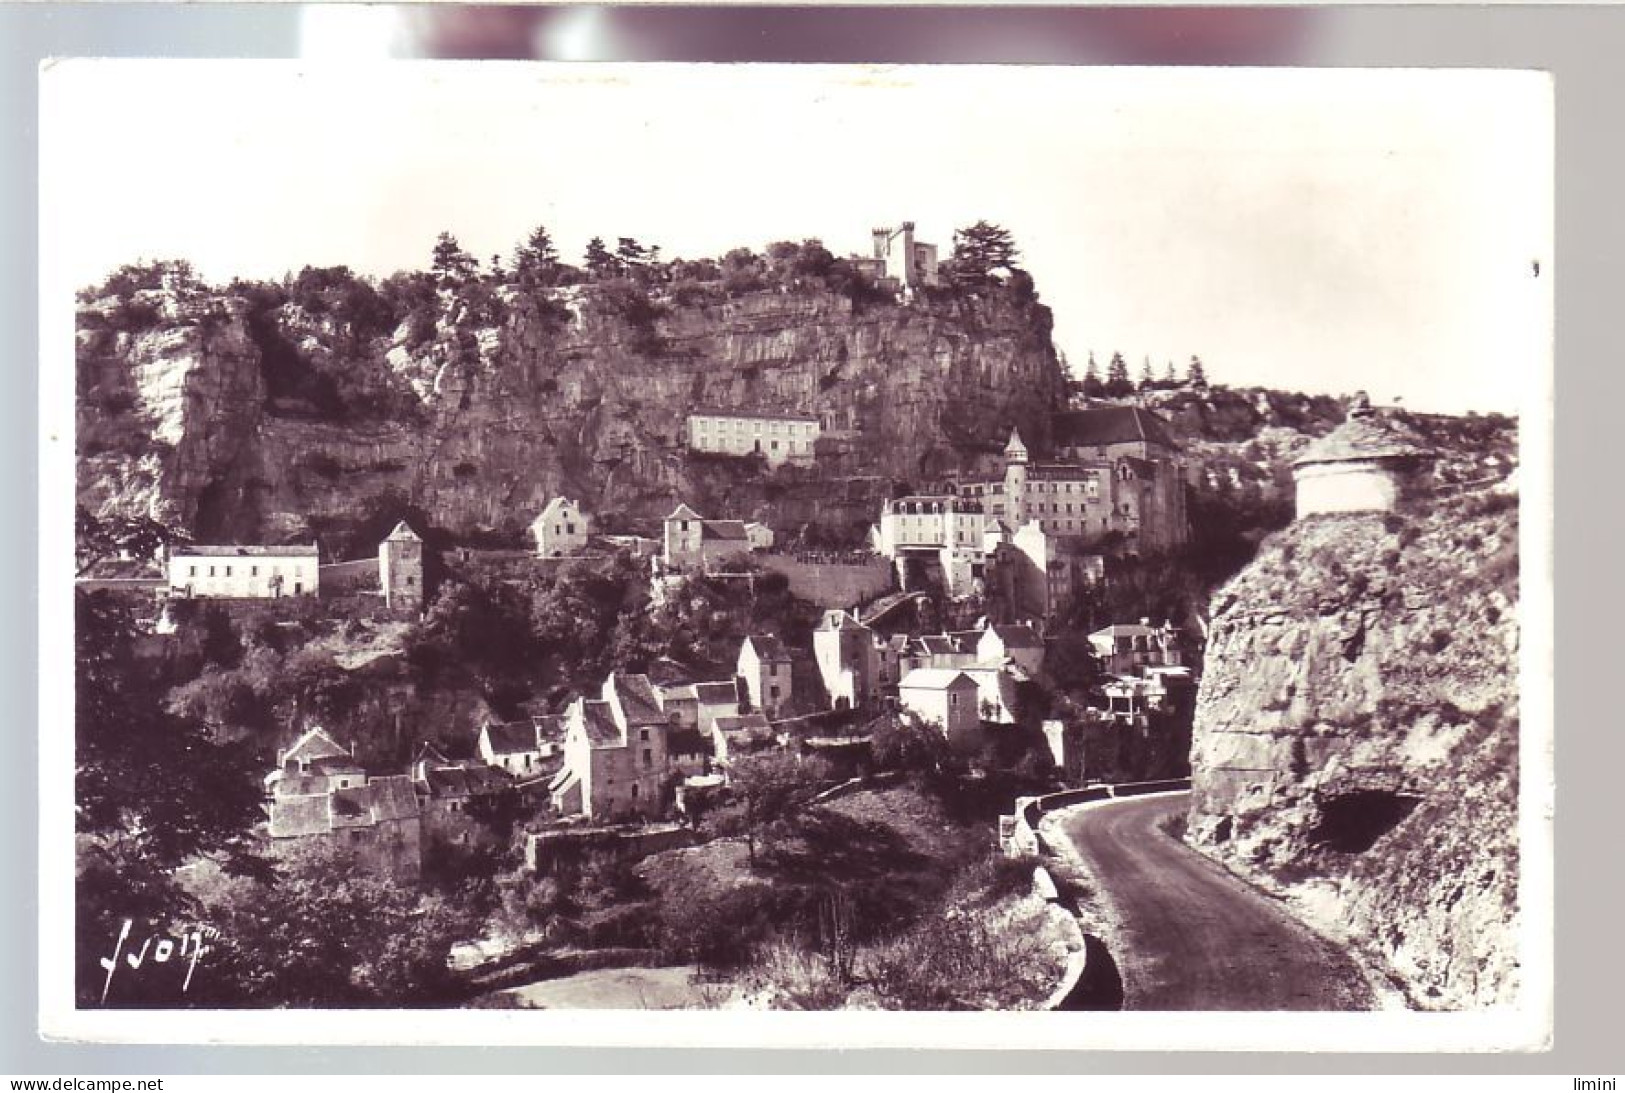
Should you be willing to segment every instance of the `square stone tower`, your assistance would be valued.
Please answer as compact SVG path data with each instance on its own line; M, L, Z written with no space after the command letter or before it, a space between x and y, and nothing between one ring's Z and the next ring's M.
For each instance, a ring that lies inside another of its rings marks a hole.
M392 609L421 611L425 602L423 541L403 519L379 545L379 575L386 606Z

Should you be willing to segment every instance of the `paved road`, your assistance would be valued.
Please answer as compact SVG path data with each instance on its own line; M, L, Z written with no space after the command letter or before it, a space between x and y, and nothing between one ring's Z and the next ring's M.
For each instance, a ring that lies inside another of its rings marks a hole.
M1159 822L1188 808L1188 793L1132 799L1078 811L1063 820L1063 829L1095 873L1118 929L1108 941L1124 982L1124 1010L1357 1010L1372 1008L1370 989L1354 965L1337 948L1297 924L1274 903L1163 832Z

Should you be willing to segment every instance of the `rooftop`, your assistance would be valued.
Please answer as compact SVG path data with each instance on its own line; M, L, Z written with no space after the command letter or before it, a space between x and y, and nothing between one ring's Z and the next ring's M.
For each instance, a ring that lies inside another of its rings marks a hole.
M197 556L202 557L315 557L319 555L318 544L313 543L294 545L196 545L176 546L171 553L172 558Z
M789 653L781 639L775 635L763 634L746 636L745 643L753 647L759 660L766 662L783 662L791 660Z
M1311 443L1293 462L1294 467L1320 463L1390 459L1428 458L1434 454L1408 426L1394 416L1375 412L1361 394L1357 395L1344 422L1323 437Z
M732 541L746 541L748 537L744 522L739 520L702 520L702 539Z
M402 520L395 527L387 537L385 541L398 541L421 542L421 537L410 527L406 521Z
M720 417L733 419L794 421L818 424L819 419L816 415L750 410L736 410L708 407L696 407L690 410L688 417Z
M962 679L964 686L975 688L977 683L961 669L919 668L908 673L900 682L899 688L914 689L945 690L957 685Z
M996 625L991 628L991 632L995 634L1006 648L1043 648L1043 641L1028 623L1014 625Z
M1132 406L1112 406L1057 412L1052 417L1052 433L1056 447L1092 447L1123 443L1144 442L1156 444L1169 449L1177 449L1178 445L1169 433L1166 422L1152 411Z

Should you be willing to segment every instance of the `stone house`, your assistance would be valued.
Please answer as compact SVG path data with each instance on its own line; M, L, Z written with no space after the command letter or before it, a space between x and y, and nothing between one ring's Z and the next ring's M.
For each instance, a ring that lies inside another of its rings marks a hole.
M1392 511L1402 499L1423 492L1429 480L1435 454L1398 420L1375 412L1363 391L1352 399L1345 421L1325 436L1311 443L1292 463L1296 495L1296 513L1299 518L1317 514Z
M402 774L368 779L365 784L330 789L324 792L273 796L269 803L268 832L273 853L315 844L335 845L352 854L363 868L405 883L416 883L421 875L423 836L417 796L410 776Z
M285 596L317 596L319 580L319 547L313 543L288 546L241 545L194 545L176 546L169 551L165 565L171 593L178 596L204 598L279 598Z
M767 551L773 549L775 538L772 529L762 522L750 522L745 524L745 530L750 551Z
M561 497L551 499L529 527L539 557L556 558L578 554L587 546L590 536L590 519L582 510L577 501Z
M1176 666L1183 663L1179 631L1166 622L1159 626L1152 626L1149 619L1142 619L1136 624L1116 624L1091 632L1088 639L1105 672L1112 675L1124 676L1139 674L1145 667Z
M477 746L479 756L489 766L500 768L515 778L526 779L538 777L557 766L557 757L562 754L565 729L564 715L543 715L512 722L485 721L480 730Z
M979 750L982 738L979 710L979 689L977 683L961 669L921 668L910 672L900 681L898 695L900 705L920 718L923 722L934 725L943 731L949 744L957 751L968 752Z
M681 504L664 520L662 560L666 569L675 572L690 570L706 571L725 561L746 556L751 549L744 522L736 520L705 520L686 504Z
M1019 666L1028 676L1036 675L1042 668L1045 652L1044 641L1031 626L1024 624L994 625L983 631L976 648L977 659L982 664L1003 665L1007 660Z
M411 774L413 785L418 797L424 840L429 843L467 844L481 838L486 832L485 826L478 818L478 802L492 800L515 787L515 779L506 771L475 760L451 761L436 753L422 757L413 764Z
M737 675L744 681L745 700L750 706L771 718L778 717L789 705L793 697L792 660L782 641L774 635L749 635L742 642L736 668Z
M656 687L656 696L662 710L672 717L677 726L708 734L717 718L739 714L741 705L738 681L732 680L677 684Z
M399 610L422 610L426 596L423 540L403 519L379 545L379 576L386 607Z
M613 672L604 682L598 699L577 698L565 715L564 765L549 787L553 808L563 815L581 815L596 821L655 816L664 812L668 787L674 777L669 748L674 716L662 710L657 692L645 676Z
M816 663L832 709L842 710L868 707L878 698L881 684L880 650L873 632L847 610L827 610L813 634L813 645Z
M366 784L366 770L353 759L353 754L319 726L310 728L291 745L279 753L277 768L268 774L264 781L266 792L273 796L299 796L325 793L331 790L352 788Z

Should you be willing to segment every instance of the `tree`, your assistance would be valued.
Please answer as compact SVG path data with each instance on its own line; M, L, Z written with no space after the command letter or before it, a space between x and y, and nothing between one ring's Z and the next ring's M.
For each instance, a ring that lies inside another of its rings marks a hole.
M1148 355L1143 358L1141 371L1138 383L1138 390L1143 391L1150 390L1153 385L1153 376Z
M1163 386L1167 389L1173 389L1178 385L1172 361L1169 359L1166 363L1166 367L1163 379Z
M1120 352L1114 352L1108 366L1107 377L1105 386L1107 395L1113 397L1122 397L1132 393L1134 388L1129 376L1126 364Z
M420 1006L459 1000L460 992L446 963L452 944L469 933L473 924L443 900L421 899L412 888L371 872L343 847L317 845L291 853L281 876L270 883L244 883L233 886L211 911L219 935L206 977L200 977L200 1003L287 1007Z
M516 251L514 258L514 268L520 285L527 288L544 287L554 283L558 272L558 253L550 234L545 226L538 225Z
M455 237L448 232L442 232L438 237L432 256L432 270L443 286L468 280L478 272L478 263L474 257L462 249Z
M204 724L163 709L163 680L134 656L135 621L130 609L103 592L75 595L75 824L79 834L76 889L78 991L81 1002L98 1002L104 979L100 964L127 918L149 934L192 912L193 903L173 878L176 868L202 857L215 858L230 875L265 875L267 867L251 830L261 817L259 768L247 747L215 744Z
M1082 388L1083 394L1088 398L1099 398L1104 396L1106 392L1105 386L1100 378L1097 362L1091 350L1088 357Z
M1190 359L1187 375L1187 384L1194 389L1201 390L1207 389L1208 383L1203 365L1198 356L1192 355Z
M894 770L931 777L947 773L953 768L954 758L944 733L935 726L925 723L912 713L886 715L871 726L871 753L876 767L883 770Z
M584 253L584 262L590 276L595 280L609 279L619 275L621 271L620 264L615 255L609 252L602 238L595 236L588 243Z
M1019 268L1016 264L1019 253L1009 232L1002 227L980 220L971 227L955 230L952 261L953 277L960 284L971 287L988 283L996 271L1010 275Z
M828 777L828 766L818 759L800 760L786 751L769 751L736 759L729 766L729 802L707 814L705 825L716 834L742 835L746 838L748 858L752 866L756 865L758 844L765 849L783 830L786 823L807 806L822 780Z

